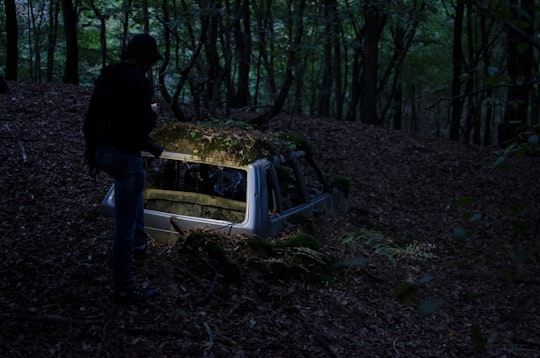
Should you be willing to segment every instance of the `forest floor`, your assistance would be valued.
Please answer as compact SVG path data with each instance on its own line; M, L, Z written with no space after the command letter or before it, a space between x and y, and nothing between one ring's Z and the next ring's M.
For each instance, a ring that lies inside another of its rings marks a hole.
M322 280L308 280L299 275L285 279L246 264L252 258L239 237L231 238L226 252L239 269L236 281L219 279L210 299L200 304L212 277L183 259L176 245L152 242L145 265L133 269L138 281L160 288L160 296L143 306L118 306L111 301L110 262L112 221L97 215L100 202L112 182L104 174L94 181L87 175L81 126L91 89L73 86L9 82L10 91L0 95L0 196L0 355L10 357L44 356L217 357L536 357L540 356L540 250L538 242L540 157L511 158L508 172L493 166L500 154L496 148L479 147L353 123L323 119L284 116L269 123L272 130L288 127L312 140L319 164L325 171L344 175L351 179L350 213L337 217L316 217L287 229L288 235L308 227L322 246L320 253L340 263ZM454 230L457 226L468 230L466 235Z

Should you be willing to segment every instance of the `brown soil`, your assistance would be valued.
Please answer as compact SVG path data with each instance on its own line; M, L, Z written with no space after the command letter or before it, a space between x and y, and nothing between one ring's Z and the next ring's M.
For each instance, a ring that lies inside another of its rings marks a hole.
M210 273L183 260L175 246L152 242L146 264L133 270L139 282L159 287L161 295L144 306L121 307L111 302L110 263L112 221L98 216L99 203L112 181L102 174L95 182L87 175L81 126L91 90L80 87L9 82L10 92L0 95L0 162L2 166L0 216L2 240L0 270L0 346L2 355L10 357L33 356L291 357L358 356L428 357L503 356L537 357L540 353L540 283L538 231L539 210L538 199L539 157L511 158L508 173L493 166L500 153L494 148L483 148L353 123L318 118L282 117L270 122L270 130L292 129L314 142L317 159L325 171L344 175L351 179L350 214L338 217L317 217L287 230L286 236L309 227L322 245L321 252L341 263L325 281L312 282L301 275L285 279L248 264L253 254L242 249L242 239L234 238L224 247L240 268L236 280L219 279L210 299L203 304L197 303L211 283ZM468 229L468 237L452 234L455 227ZM523 212L512 210L529 204Z

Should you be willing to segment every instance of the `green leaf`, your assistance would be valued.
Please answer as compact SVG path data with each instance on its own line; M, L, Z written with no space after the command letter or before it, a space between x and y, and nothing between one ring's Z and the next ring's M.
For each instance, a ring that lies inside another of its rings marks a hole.
M495 161L494 165L495 167L499 167L504 170L508 169L508 161L506 156L501 156Z
M443 299L430 299L421 303L418 308L418 314L423 318L433 314L437 311L439 310L443 303Z
M478 221L482 218L482 214L480 213L476 213L472 214L468 219L469 224L470 223Z
M530 137L529 135L528 142L529 146L533 147L534 148L538 146L540 141L540 139L538 135L531 135Z
M354 234L351 234L344 238L341 242L342 245L346 245L354 243L358 238L358 236L355 232Z
M393 292L394 296L402 303L405 304L411 304L415 296L415 286L410 284L405 284L395 288Z
M510 145L505 149L503 157L504 156L505 156L514 150L519 145L515 144L512 144Z
M425 275L418 280L418 284L425 284L433 280L433 277L430 275Z
M527 212L531 205L531 203L527 202L522 202L515 206L513 207L507 211L506 215L511 218L515 218L519 217L523 215Z
M463 228L459 227L455 227L453 230L453 235L456 240L461 241L465 241L468 235L467 230Z
M471 341L473 350L476 354L480 354L484 352L485 350L485 340L481 333L481 332L477 324L473 324L471 328Z
M471 197L461 197L456 200L456 205L461 206L470 204L475 202L475 199Z
M517 249L513 249L508 251L511 261L515 264L519 264L523 263L525 259L525 255L524 254L521 250Z

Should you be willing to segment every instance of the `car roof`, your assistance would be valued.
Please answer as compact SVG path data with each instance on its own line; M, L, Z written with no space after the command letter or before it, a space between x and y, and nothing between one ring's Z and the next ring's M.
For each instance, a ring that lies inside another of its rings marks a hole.
M161 157L171 159L225 165L233 167L244 167L261 159L273 160L277 157L293 151L304 151L307 155L311 155L312 151L311 145L307 140L295 133L284 131L260 131L239 122L225 121L227 122L191 123L171 122L160 126L153 134L153 139L165 149Z

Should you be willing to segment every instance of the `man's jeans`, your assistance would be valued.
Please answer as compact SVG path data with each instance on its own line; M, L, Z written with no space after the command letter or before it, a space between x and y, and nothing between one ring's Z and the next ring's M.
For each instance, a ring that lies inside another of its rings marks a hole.
M125 290L132 284L131 269L133 248L146 245L147 237L144 231L144 199L143 195L146 177L143 166L143 160L140 156L129 154L111 147L104 147L98 146L96 152L96 159L98 166L114 179L114 217L115 221L112 252L113 274L113 284L115 290Z

